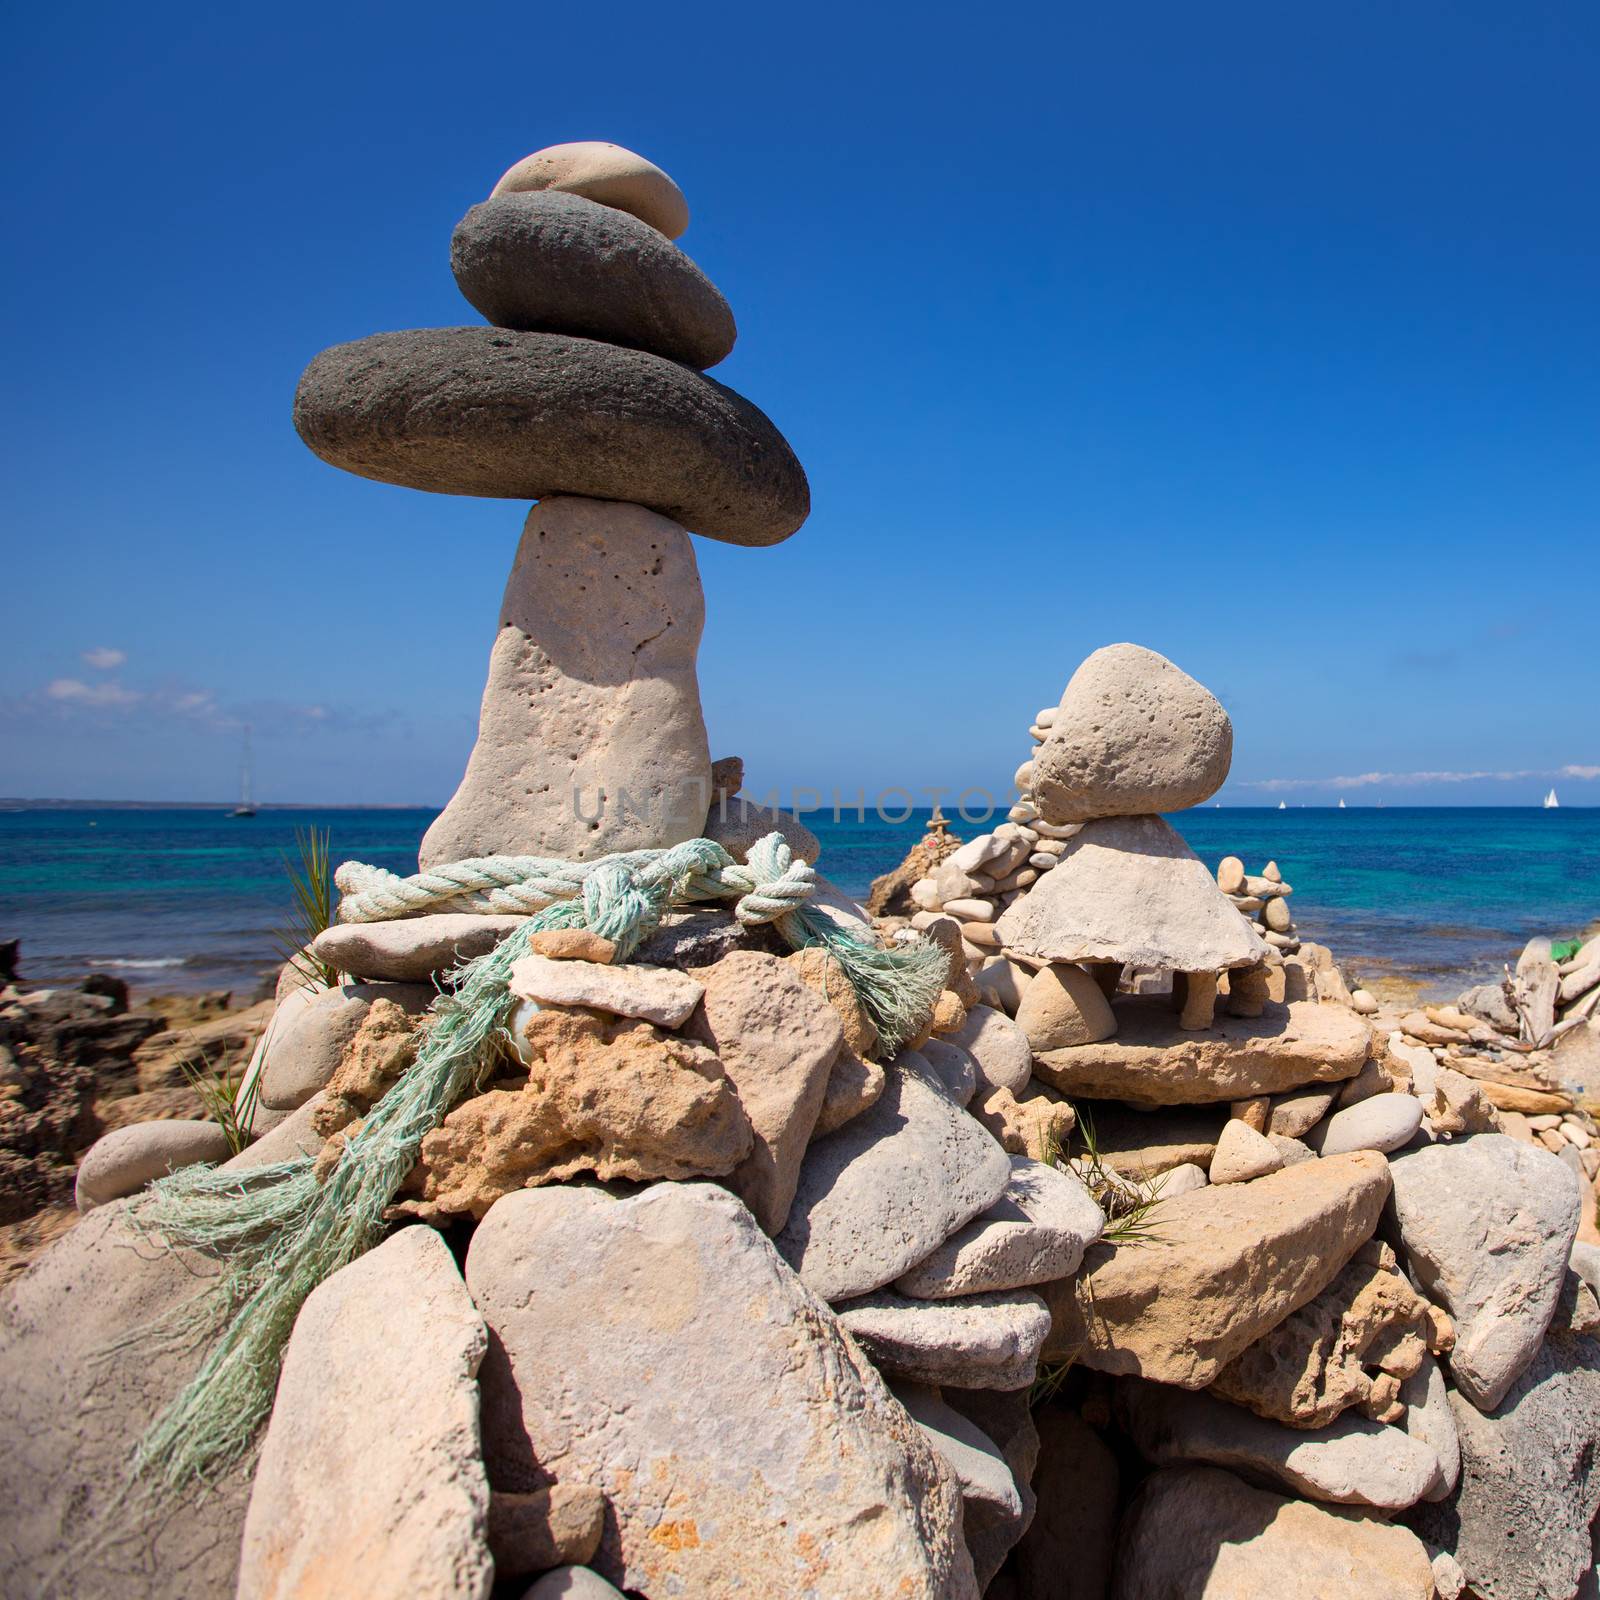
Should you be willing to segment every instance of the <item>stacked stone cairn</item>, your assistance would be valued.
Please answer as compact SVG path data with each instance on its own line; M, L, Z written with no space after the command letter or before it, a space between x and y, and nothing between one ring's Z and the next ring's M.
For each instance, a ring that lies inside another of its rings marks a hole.
M1158 814L1204 800L1227 776L1233 730L1214 697L1160 655L1121 644L1083 663L1040 737L1013 817L916 879L916 925L894 929L946 982L895 1052L836 957L715 909L673 912L624 960L612 939L465 904L380 921L348 913L289 967L248 1081L260 1092L252 1142L219 1164L230 1194L269 1190L287 1168L324 1196L431 1038L466 961L519 934L511 1013L492 1064L416 1146L379 1243L324 1279L298 1307L257 1444L182 1493L127 1475L139 1440L249 1307L210 1299L227 1252L168 1247L141 1222L163 1163L116 1150L84 1163L83 1218L0 1301L0 1480L6 1593L128 1600L281 1600L312 1594L455 1600L612 1596L872 1600L1309 1596L1571 1596L1586 1573L1600 1481L1600 1273L1578 1252L1579 1178L1545 1143L1508 1136L1496 1106L1376 1044L1325 950L1274 948ZM667 175L617 146L571 145L529 156L457 228L452 264L489 326L379 335L320 355L304 377L295 420L317 453L362 475L436 491L536 499L511 573L468 774L421 849L424 867L495 853L583 859L710 835L742 862L780 822L739 799L738 762L710 763L694 668L702 605L688 531L754 545L785 538L806 516L805 479L780 435L754 407L702 375L734 335L723 301L675 245L688 209ZM828 914L871 941L864 914L819 880ZM816 841L786 822L790 850L814 860Z
M1297 930L1287 904L1294 890L1284 881L1276 861L1269 861L1259 875L1247 874L1242 859L1229 855L1219 864L1216 875L1218 887L1253 925L1264 942L1282 954L1292 954L1300 948Z

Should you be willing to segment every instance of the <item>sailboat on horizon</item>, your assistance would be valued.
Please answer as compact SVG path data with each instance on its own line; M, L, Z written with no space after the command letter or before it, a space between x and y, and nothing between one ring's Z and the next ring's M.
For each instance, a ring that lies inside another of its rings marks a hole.
M1281 811L1287 809L1286 802L1280 800L1278 808Z
M253 818L259 813L252 797L253 764L251 746L251 726L246 724L243 731L243 753L240 777L240 799L238 805L229 812L230 818Z
M1338 809L1346 809L1346 801L1342 796L1338 802Z
M1555 790L1553 786L1547 794L1543 802L1543 809L1558 809L1560 804Z

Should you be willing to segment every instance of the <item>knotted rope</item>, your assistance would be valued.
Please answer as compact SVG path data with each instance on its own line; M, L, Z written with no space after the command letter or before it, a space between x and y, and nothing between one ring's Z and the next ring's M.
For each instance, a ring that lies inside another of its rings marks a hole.
M346 1139L335 1166L319 1179L310 1156L244 1170L186 1168L153 1185L133 1208L135 1225L170 1247L190 1247L224 1258L223 1271L199 1300L179 1310L182 1331L216 1336L193 1378L151 1427L135 1454L133 1473L170 1492L210 1478L243 1453L272 1404L282 1356L302 1303L320 1283L380 1241L389 1205L414 1166L421 1143L463 1096L485 1082L509 1048L510 972L538 932L582 927L611 940L625 960L671 907L733 897L735 915L746 925L770 922L795 949L822 944L836 957L891 1053L921 1026L946 978L947 956L928 940L885 950L812 905L818 875L775 832L757 842L742 865L710 839L576 863L514 856L461 861L407 879L353 862L338 869L342 921L369 922L431 910L530 911L528 921L486 954L457 966L423 1022L415 1062Z

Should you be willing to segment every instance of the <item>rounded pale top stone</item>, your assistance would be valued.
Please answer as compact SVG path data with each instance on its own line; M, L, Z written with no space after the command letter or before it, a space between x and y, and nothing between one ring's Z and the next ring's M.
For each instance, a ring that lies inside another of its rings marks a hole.
M1210 692L1159 653L1124 642L1098 649L1081 664L1068 684L1046 738L1033 759L1031 795L1044 821L1057 825L1103 817L1153 814L1183 809L1200 803L1222 786L1231 765L1232 727L1226 712Z
M525 157L510 167L491 190L491 197L524 191L556 190L574 194L634 215L671 239L679 238L689 225L689 210L683 193L666 173L643 157L617 144L598 141L582 141L549 146Z

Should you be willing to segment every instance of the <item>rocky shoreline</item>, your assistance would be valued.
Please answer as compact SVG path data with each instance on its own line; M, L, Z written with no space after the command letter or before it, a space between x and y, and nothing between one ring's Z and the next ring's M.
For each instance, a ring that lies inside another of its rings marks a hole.
M767 417L702 373L735 336L722 297L676 246L688 206L668 175L625 149L559 145L519 161L457 228L451 265L490 327L381 333L316 358L295 404L301 437L342 470L437 492L528 498L466 775L408 877L345 862L337 911L255 1006L131 1007L115 984L0 995L0 1177L18 1254L58 1230L69 1191L78 1215L0 1294L0 1580L7 1593L173 1600L358 1594L409 1600L735 1600L1248 1600L1270 1592L1333 1600L1567 1600L1592 1591L1600 1470L1600 1136L1591 1114L1600 938L1529 944L1513 973L1444 1007L1401 1008L1356 984L1294 923L1280 866L1205 865L1161 813L1205 801L1228 776L1233 724L1213 694L1161 654L1129 643L1094 651L1036 719L1007 820L966 841L936 825L861 908L818 873L819 843L802 824L743 797L741 762L710 759L695 665L703 608L690 534L766 546L796 531L809 506L803 471Z

